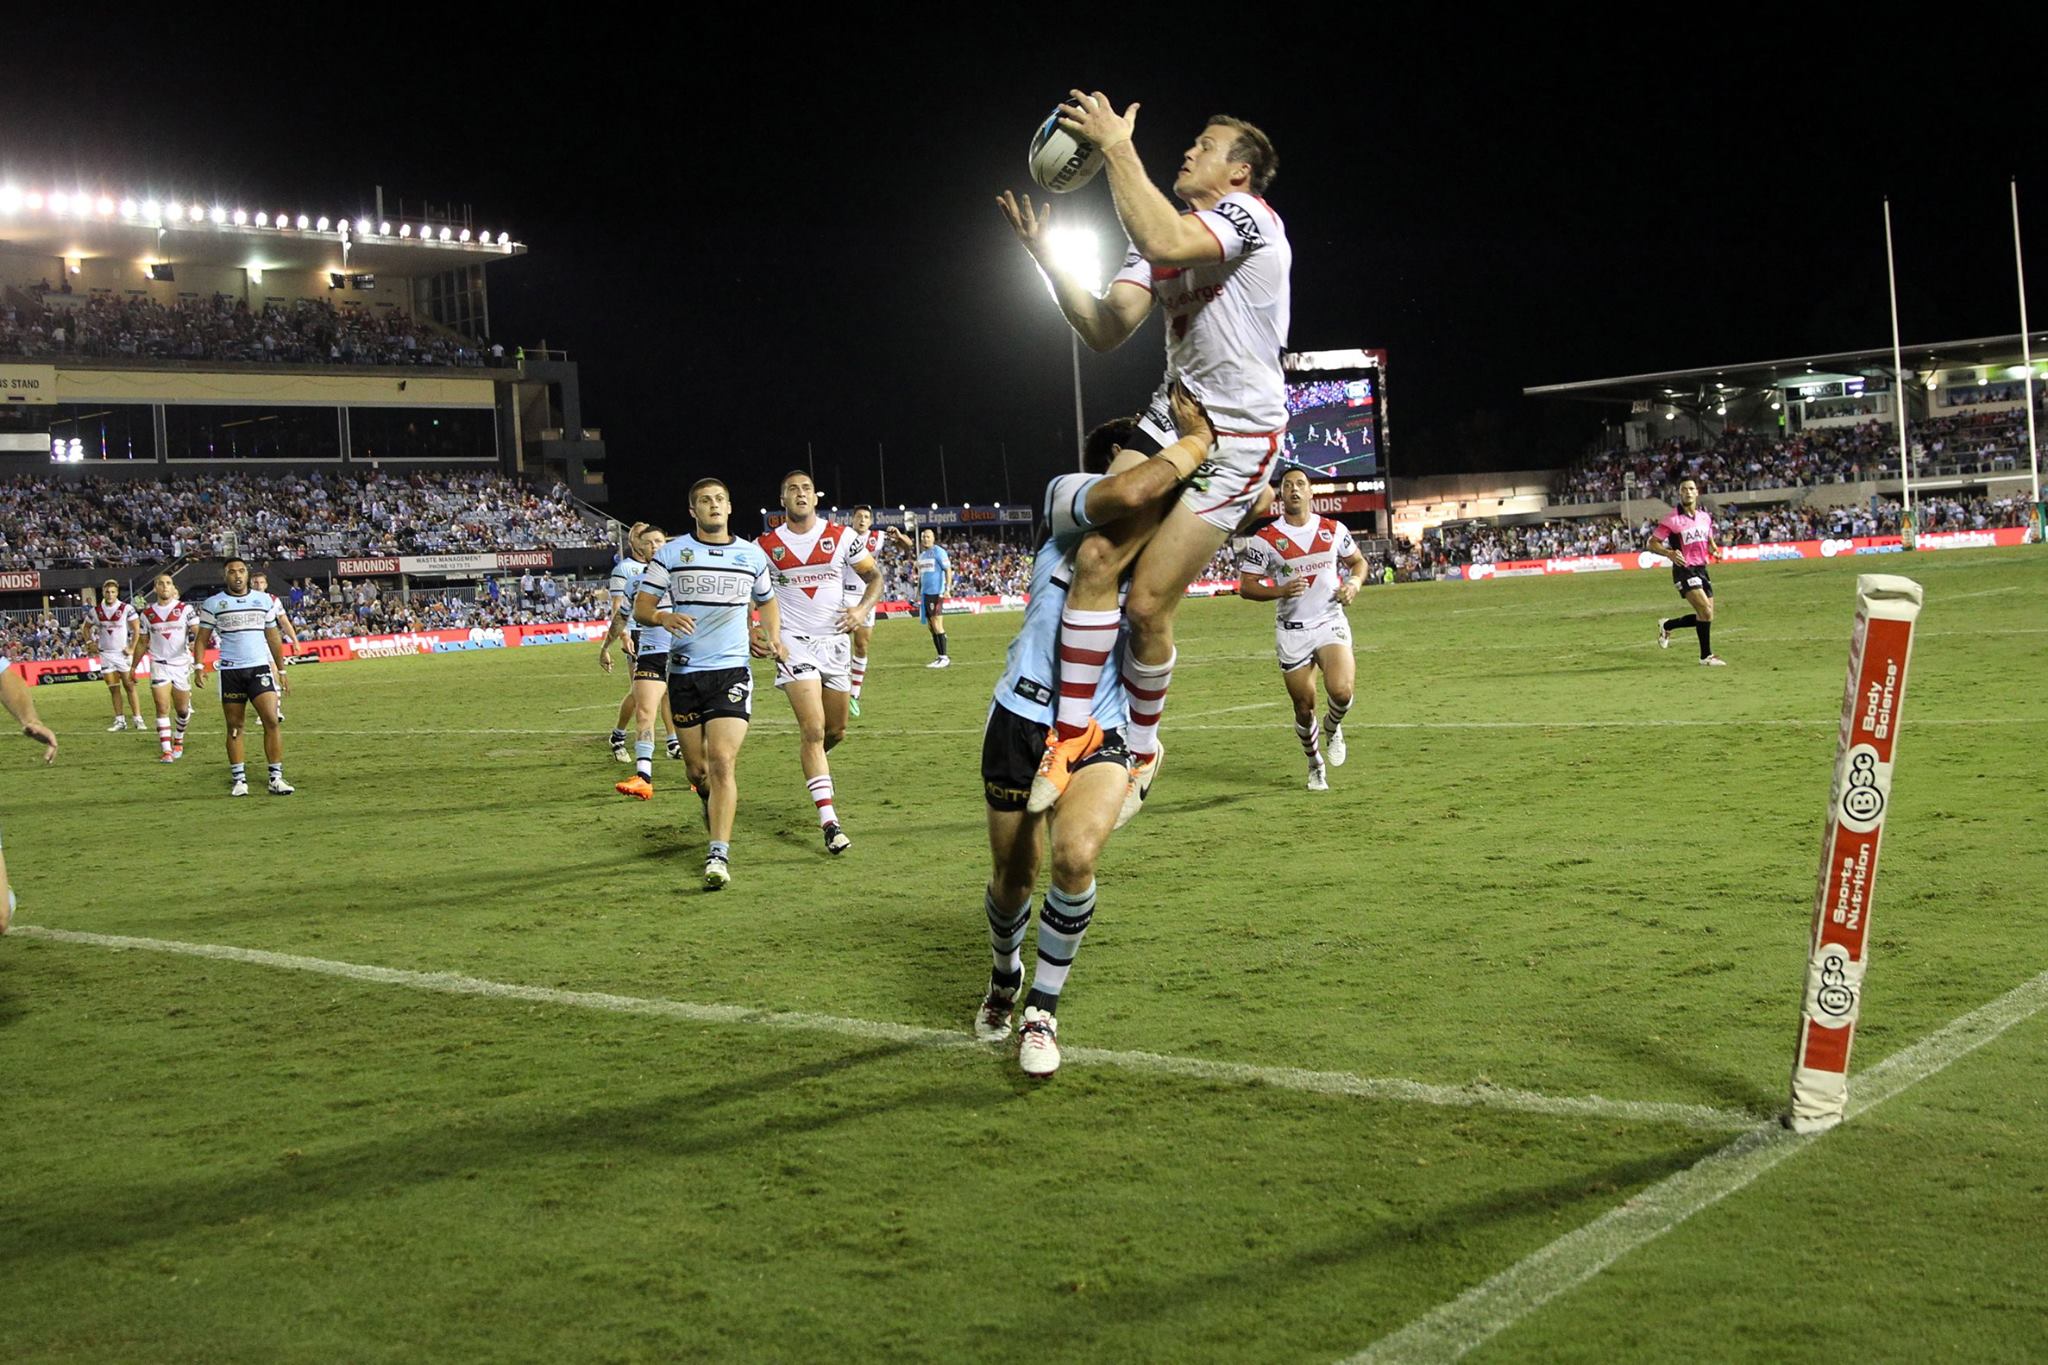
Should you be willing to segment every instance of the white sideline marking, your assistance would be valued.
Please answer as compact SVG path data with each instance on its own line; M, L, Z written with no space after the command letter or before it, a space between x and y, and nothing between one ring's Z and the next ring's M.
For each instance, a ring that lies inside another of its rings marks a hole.
M1456 1360L1557 1297L1586 1282L1627 1253L1669 1231L1694 1214L1735 1193L1826 1134L1794 1135L1773 1120L1755 1127L1701 1161L1655 1184L1595 1221L1543 1247L1520 1262L1351 1357L1344 1364ZM2048 1007L2048 971L1854 1076L1846 1112L1851 1120L1937 1073Z
M787 1012L521 985L447 973L430 973L228 946L92 933L23 925L12 932L22 938L231 961L453 995L467 995L710 1024L743 1025L949 1049L985 1047L966 1032L801 1012ZM1756 1123L1754 1113L1678 1102L1617 1100L1599 1096L1556 1096L1489 1085L1443 1086L1408 1080L1095 1048L1065 1048L1064 1061L1177 1077L1443 1107L1493 1109L1554 1116L1666 1123L1720 1133Z

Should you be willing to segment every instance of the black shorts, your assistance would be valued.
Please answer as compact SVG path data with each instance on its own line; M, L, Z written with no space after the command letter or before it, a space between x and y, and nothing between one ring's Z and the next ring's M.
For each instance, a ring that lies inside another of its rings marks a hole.
M1674 585L1682 599L1695 589L1702 590L1709 599L1713 599L1714 593L1707 566L1691 566L1673 565L1672 570Z
M221 701L245 703L262 694L278 692L272 665L262 665L248 668L224 668L219 670Z
M1001 704L993 706L986 725L982 761L985 800L991 810L1011 812L1024 810L1032 782L1045 751L1047 725L1020 716ZM1075 767L1075 771L1106 762L1128 769L1129 754L1122 730L1105 731L1102 745L1095 753Z
M678 730L702 726L710 720L727 717L750 721L753 677L750 667L741 666L727 669L671 673L668 679L670 705L674 723Z
M665 649L636 655L632 675L634 682L646 680L657 681L666 681L669 675L670 656Z
M943 615L943 594L922 594L920 605L920 620L929 623L934 617Z

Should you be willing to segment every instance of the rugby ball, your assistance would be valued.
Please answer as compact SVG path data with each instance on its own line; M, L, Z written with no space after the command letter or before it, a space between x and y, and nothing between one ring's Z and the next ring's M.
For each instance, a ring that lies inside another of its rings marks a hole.
M1031 139L1027 160L1032 180L1049 193L1066 193L1087 184L1101 169L1104 157L1095 145L1064 130L1059 125L1060 112L1056 109L1044 121Z

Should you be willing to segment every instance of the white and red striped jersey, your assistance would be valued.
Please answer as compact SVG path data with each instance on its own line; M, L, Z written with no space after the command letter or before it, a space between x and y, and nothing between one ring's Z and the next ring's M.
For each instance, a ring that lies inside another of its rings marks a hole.
M1221 259L1213 264L1174 268L1152 266L1132 247L1114 281L1147 288L1166 315L1167 381L1178 377L1205 406L1219 434L1275 434L1287 425L1284 357L1290 324L1292 252L1282 220L1262 198L1241 191L1224 196L1214 207L1189 214L1215 238L1221 249Z
M1281 518L1236 543L1241 574L1270 578L1280 587L1301 576L1307 585L1300 595L1276 600L1276 620L1303 626L1315 625L1342 617L1342 609L1333 596L1344 575L1342 562L1358 553L1351 531L1341 524L1312 513L1305 524L1294 525Z
M131 603L123 601L110 606L96 603L91 609L98 654L127 660L131 646L130 626L136 621L136 612Z
M191 633L197 622L196 610L191 604L181 600L174 600L169 603L150 602L142 611L142 621L149 634L149 656L155 664L189 665Z
M808 532L797 534L784 524L759 537L758 545L768 555L771 580L775 583L782 629L785 634L804 636L841 634L839 616L850 603L847 582L859 580L850 566L865 554L859 536L844 526L817 518Z

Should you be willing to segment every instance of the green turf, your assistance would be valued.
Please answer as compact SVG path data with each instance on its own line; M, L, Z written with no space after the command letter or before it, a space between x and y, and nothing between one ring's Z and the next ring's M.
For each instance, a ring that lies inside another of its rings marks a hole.
M1333 1359L1367 1345L1734 1136L1648 1123L1417 1106L1079 1065L1031 1086L1001 1054L442 995L253 966L11 937L0 943L0 1251L9 1272L0 1359L756 1358ZM1785 1084L1857 570L1910 572L1927 586L1879 886L1859 1066L2048 969L2041 747L2048 738L2048 556L2025 550L1732 567L1721 575L1720 671L1654 647L1653 617L1677 608L1662 574L1372 589L1354 609L1362 693L1331 793L1306 793L1271 651L1271 610L1233 601L1188 604L1155 807L1109 846L1098 913L1060 1012L1067 1045L1772 1113ZM811 818L786 708L764 679L746 752L731 891L695 890L703 839L679 765L657 758L655 802L622 801L602 738L620 691L585 646L319 666L294 672L287 769L300 795L229 802L210 695L182 765L154 766L150 737L107 733L104 688L40 689L65 747L54 770L0 749L0 809L24 924L279 951L514 983L964 1030L986 970L979 724L1015 615L953 621L954 669L930 672L920 627L881 626L862 717L832 760L853 852L829 861ZM2014 1267L2048 1249L2038 1020L1826 1140L1498 1338L1496 1355L1783 1358L1813 1341L1867 1357L2024 1357L2047 1335L2048 1291Z

